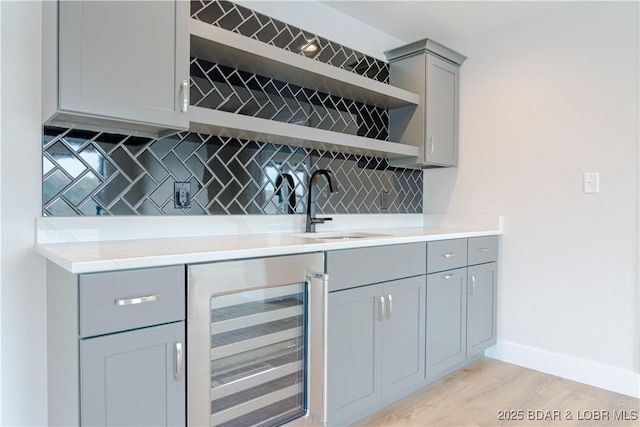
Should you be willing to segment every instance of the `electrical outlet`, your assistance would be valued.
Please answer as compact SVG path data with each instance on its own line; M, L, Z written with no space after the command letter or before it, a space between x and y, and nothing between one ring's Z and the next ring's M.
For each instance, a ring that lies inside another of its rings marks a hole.
M174 209L187 209L191 207L191 182L174 182Z
M388 210L389 206L388 207L389 192L384 190L380 192L379 201L381 211L382 210Z

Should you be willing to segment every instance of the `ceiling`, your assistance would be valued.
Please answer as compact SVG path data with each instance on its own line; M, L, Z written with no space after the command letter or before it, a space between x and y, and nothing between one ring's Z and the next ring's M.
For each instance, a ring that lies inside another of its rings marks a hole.
M550 13L560 7L564 7L573 2L557 1L405 1L389 0L385 1L355 0L348 1L340 0L320 0L325 4L368 25L406 42L429 38L447 44L476 37L542 14Z

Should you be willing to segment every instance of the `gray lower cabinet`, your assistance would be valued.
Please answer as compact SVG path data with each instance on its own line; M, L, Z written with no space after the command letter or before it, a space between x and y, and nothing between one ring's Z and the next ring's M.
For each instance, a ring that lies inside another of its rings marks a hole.
M425 242L332 251L326 252L326 271L329 276L327 351L327 401L328 423L333 424L344 422L375 408L383 401L422 383L424 379L425 302L426 246Z
M497 316L497 262L491 262L485 264L477 265L468 267L467 316L466 356L471 357L483 351L496 343Z
M425 293L426 287L425 276L419 276L385 283L383 287L383 296L386 295L385 318L377 321L382 324L383 331L382 344L382 397L386 398L394 395L423 380L424 376L425 320Z
M328 297L327 376L328 385L327 392L327 412L330 423L342 419L371 407L381 399L381 362L380 351L382 344L382 327L377 321L379 310L377 302L383 291L381 285L373 285L332 293Z
M498 240L497 236L429 242L427 253L427 274L426 331L426 376L428 381L434 380L464 364L468 360L475 357L496 343L497 319L497 278Z
M48 261L47 271L48 405L48 424L52 426L180 426L186 423L185 338L185 269L184 265L86 274L72 274Z
M427 275L427 294L426 359L426 377L431 378L466 359L466 322L467 318L466 307L467 295L466 290L467 274L466 267Z
M183 321L164 325L82 340L80 345L81 363L81 426L179 426L185 424L186 398L183 377L183 364L181 359L184 349L185 326Z
M424 381L424 355L425 275L330 293L328 302L328 423L341 421L372 407L382 400Z
M169 129L187 129L189 124L187 115L189 72L189 36L188 31L189 1L78 1L62 0L58 2L46 2L44 18L45 45L44 62L47 72L44 81L43 119L47 123L58 125L77 125L109 130L133 131L145 134L158 135Z

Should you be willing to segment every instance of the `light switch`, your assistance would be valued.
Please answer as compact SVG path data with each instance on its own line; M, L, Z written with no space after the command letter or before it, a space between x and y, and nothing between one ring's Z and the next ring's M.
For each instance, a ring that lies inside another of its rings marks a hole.
M583 186L584 190L583 190L585 194L595 193L599 193L599 173L596 172L592 173L584 173L583 178Z

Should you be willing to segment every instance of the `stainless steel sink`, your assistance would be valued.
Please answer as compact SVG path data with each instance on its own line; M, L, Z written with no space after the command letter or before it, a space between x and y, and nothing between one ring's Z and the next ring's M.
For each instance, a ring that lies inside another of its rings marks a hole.
M383 237L387 237L391 235L385 234L370 233L358 232L335 232L333 233L304 233L299 236L303 237L316 240L348 240L370 238Z

